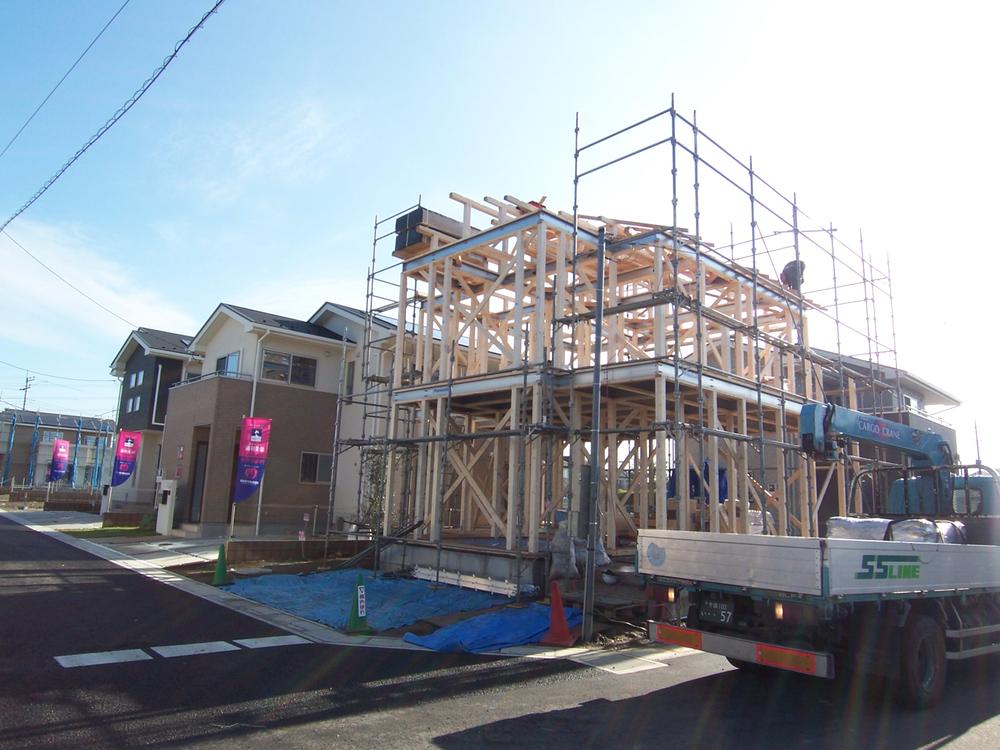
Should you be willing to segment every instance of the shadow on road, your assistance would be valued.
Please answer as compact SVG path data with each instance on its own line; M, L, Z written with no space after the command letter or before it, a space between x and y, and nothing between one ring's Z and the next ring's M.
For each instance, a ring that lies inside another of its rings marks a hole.
M482 725L461 732L437 737L434 743L445 750L468 748L516 747L520 750L588 747L653 748L738 748L742 750L789 747L886 749L935 748L945 744L1000 713L1000 695L994 679L1000 660L987 658L976 663L950 665L949 690L943 703L933 711L918 712L899 705L891 682L853 674L833 682L787 674L757 676L733 671L698 678L635 698L594 700L574 708L527 715Z
M87 747L190 746L209 739L232 739L264 729L286 728L359 716L451 698L470 690L517 689L517 685L584 667L567 661L504 659L457 654L325 646L298 646L251 652L240 652L155 662L141 662L74 670L45 669L0 688L0 708L10 721L0 720L0 747ZM181 671L186 660L192 669Z

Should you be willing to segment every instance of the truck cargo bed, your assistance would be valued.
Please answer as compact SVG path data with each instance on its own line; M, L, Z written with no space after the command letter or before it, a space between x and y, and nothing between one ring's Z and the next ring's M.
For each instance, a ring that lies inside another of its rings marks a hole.
M927 592L1000 590L1000 548L994 546L788 537L642 529L638 534L638 569L640 573L670 579L812 597L866 598Z

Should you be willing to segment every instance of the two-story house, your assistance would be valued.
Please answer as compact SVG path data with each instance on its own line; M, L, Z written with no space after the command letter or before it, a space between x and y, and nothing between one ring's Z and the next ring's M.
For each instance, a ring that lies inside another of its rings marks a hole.
M161 461L161 439L166 417L170 387L181 379L185 372L200 371L201 358L189 352L192 336L145 328L139 328L131 333L110 365L111 373L121 379L118 418L118 429L141 432L142 438L136 468L131 478L123 485L113 491L112 501L114 506L128 505L151 506Z
M358 357L365 319L356 311L327 304L306 321L221 303L191 340L188 350L204 362L201 374L186 376L171 387L163 437L162 476L178 480L175 522L191 534L221 533L230 521L240 426L245 415L272 419L267 467L261 488L251 499L237 505L235 520L238 533L252 532L259 524L264 532L283 532L312 525L304 518L319 519L319 528L324 528L328 504L338 390L348 397L357 391L360 381ZM336 485L337 511L344 514L353 509L358 479L357 457L342 456ZM352 406L342 410L342 435L360 433L361 407Z

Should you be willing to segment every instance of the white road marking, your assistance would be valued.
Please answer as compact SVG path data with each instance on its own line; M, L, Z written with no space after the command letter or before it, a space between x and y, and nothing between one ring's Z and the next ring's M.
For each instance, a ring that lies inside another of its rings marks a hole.
M237 646L225 641L194 643L151 647L151 650L164 657L168 658L215 653L240 650Z
M111 651L86 653L59 656L54 658L63 668L71 668L125 662L152 660L152 656L140 649L131 649Z
M662 649L654 647L648 648L641 647L615 652L591 652L569 657L572 661L608 672L616 674L629 674L666 667L668 661L686 656L692 655L700 652L689 649Z
M284 636L278 636L243 639L238 639L233 642L245 648L253 649L292 645L308 644L313 642L296 635L286 635Z

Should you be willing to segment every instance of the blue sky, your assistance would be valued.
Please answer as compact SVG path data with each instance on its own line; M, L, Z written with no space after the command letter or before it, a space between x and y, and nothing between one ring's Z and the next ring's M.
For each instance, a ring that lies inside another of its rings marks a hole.
M967 402L946 416L962 429L961 452L972 458L971 422L978 419L986 461L1000 461L1000 410L990 399L997 270L995 210L1000 153L995 135L996 11L971 3L769 3L705 2L481 4L463 2L381 3L227 1L135 108L6 231L25 247L122 317L139 325L193 333L220 300L304 318L327 299L361 306L374 219L416 202L448 212L448 194L548 197L549 205L571 210L573 117L579 111L585 140L666 107L673 91L682 111L698 110L699 124L788 192L796 191L811 215L834 223L847 241L863 228L866 251L892 262L900 363ZM0 161L0 215L9 216L127 99L211 4L208 0L132 0ZM5 237L0 238L5 295L0 296L0 360L39 372L28 395L28 408L89 414L113 413L117 392L107 366L130 330L40 268ZM0 30L0 146L5 143L124 0L1 0L5 21ZM669 223L664 175L639 174L644 179L598 182L582 194L582 210ZM0 400L21 405L24 371L0 364ZM50 375L100 380L89 384Z

